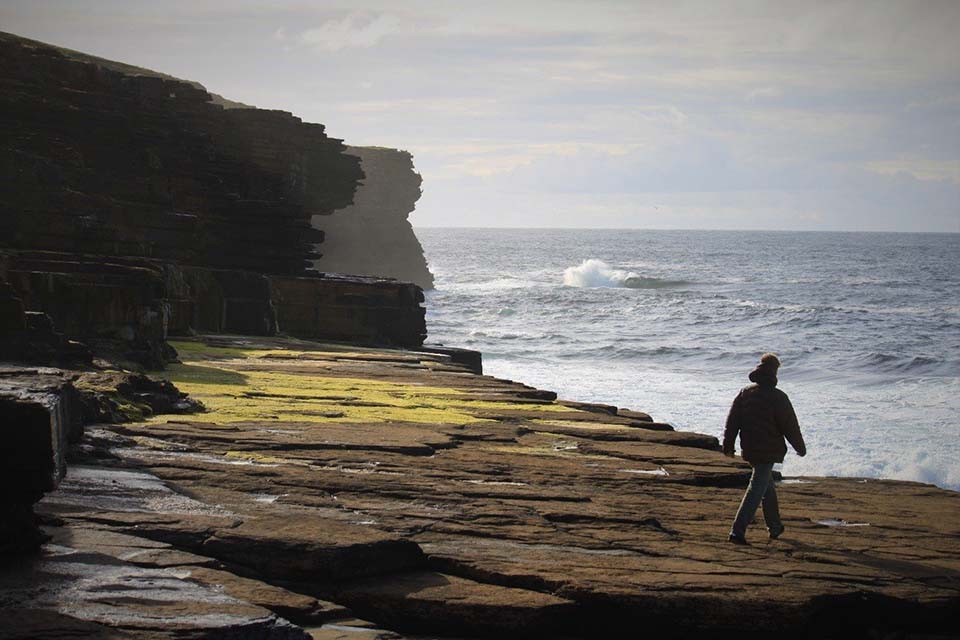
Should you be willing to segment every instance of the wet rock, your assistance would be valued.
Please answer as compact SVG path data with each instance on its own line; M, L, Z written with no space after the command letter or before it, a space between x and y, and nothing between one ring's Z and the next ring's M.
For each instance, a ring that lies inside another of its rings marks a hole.
M618 407L616 415L623 417L645 422L654 422L650 415L644 412L630 410Z
M0 631L0 637L22 637L25 632L43 632L38 637L85 637L102 637L103 627L108 627L106 637L158 637L162 638L205 637L254 637L284 640L301 640L309 637L306 633L265 609L237 599L213 587L187 579L191 573L174 569L154 569L138 567L104 554L79 551L70 547L48 546L42 556L6 565L0 573L0 610L9 624L8 614L31 610L22 627L13 627L14 634ZM40 591L30 587L38 584L44 585Z
M479 351L433 344L421 346L421 350L430 353L441 354L449 356L451 362L464 366L470 371L478 375L482 375L483 371L482 360L482 355ZM556 394L552 392L543 392L539 390L532 390L540 392L540 397L548 400L552 400L556 399Z
M337 620L348 617L350 613L346 607L282 588L256 579L239 576L229 571L201 567L191 569L188 580L197 581L203 584L221 586L228 595L272 611L301 626L317 625L330 620Z
M562 405L583 411L598 413L603 413L611 415L617 415L618 411L617 407L599 403L592 403L564 400L559 400L558 403Z

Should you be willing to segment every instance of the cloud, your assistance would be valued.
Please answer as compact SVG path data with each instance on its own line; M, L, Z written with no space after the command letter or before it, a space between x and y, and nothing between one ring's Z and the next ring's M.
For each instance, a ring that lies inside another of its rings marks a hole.
M810 228L903 228L958 230L960 167L960 6L956 0L812 0L800 3L686 1L672 4L616 0L557 0L548 6L537 0L491 0L481 3L439 3L434 0L330 0L319 4L294 0L172 0L165 2L89 0L81 9L69 0L8 0L0 5L0 20L6 30L193 79L232 100L291 111L350 143L394 146L412 150L426 190L416 215L442 225L444 218L472 225L695 226Z
M765 86L752 89L746 96L746 100L751 102L760 101L773 98L779 98L784 94L780 88L772 86Z
M331 52L352 48L368 48L376 46L386 37L401 31L402 23L395 15L384 13L369 15L354 12L339 19L331 19L314 28L308 29L298 34L296 38L299 44L318 51Z

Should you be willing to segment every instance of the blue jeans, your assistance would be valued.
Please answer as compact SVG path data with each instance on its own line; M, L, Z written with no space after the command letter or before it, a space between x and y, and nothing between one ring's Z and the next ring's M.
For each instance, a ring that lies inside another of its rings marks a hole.
M731 533L741 537L745 536L747 527L754 517L757 509L762 503L764 520L769 531L777 531L782 528L778 502L772 474L774 463L752 464L753 469L750 481L742 500L733 525Z

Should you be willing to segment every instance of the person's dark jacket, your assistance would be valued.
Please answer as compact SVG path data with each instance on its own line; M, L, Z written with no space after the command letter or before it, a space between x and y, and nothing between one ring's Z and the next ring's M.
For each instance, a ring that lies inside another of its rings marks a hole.
M784 439L788 441L800 456L806 455L806 449L795 412L786 393L776 388L776 376L767 377L751 375L751 379L758 383L743 388L732 403L726 422L723 441L723 452L733 454L739 432L743 459L751 463L757 464L782 462L787 451Z

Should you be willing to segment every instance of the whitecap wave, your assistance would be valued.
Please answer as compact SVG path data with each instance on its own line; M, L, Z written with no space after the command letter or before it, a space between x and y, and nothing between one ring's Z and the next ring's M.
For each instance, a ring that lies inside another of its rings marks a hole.
M667 280L658 278L641 276L635 272L612 268L606 263L601 260L592 258L583 261L580 265L565 269L563 276L563 284L571 287L586 288L609 287L607 288L621 287L639 289L653 289L683 286L692 283L682 280Z

